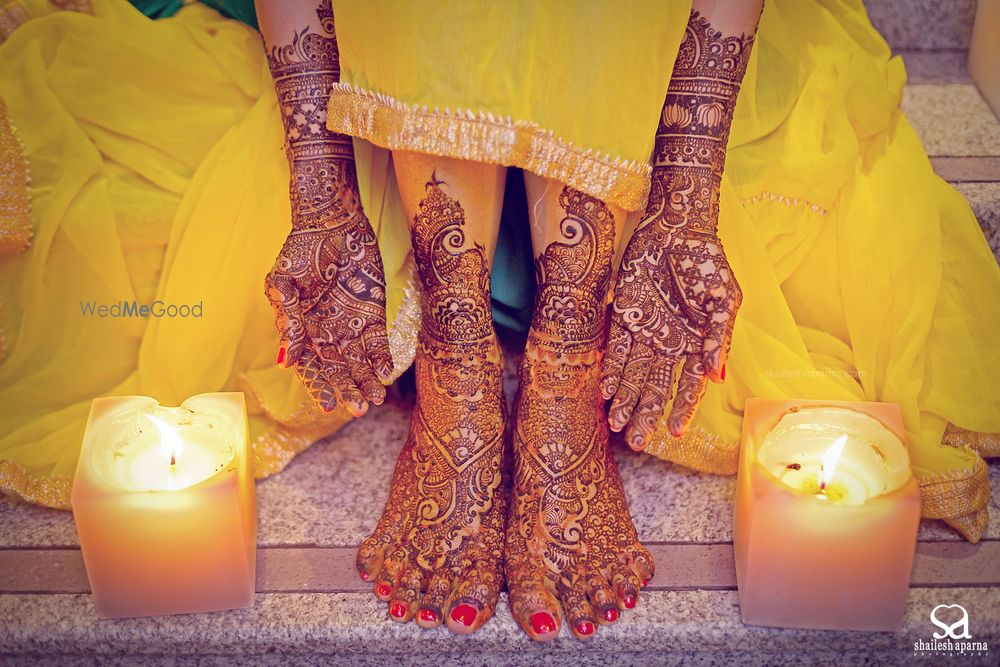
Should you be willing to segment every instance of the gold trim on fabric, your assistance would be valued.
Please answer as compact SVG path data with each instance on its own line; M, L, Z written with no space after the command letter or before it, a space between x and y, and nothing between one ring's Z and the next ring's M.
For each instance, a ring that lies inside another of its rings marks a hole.
M644 451L658 458L670 461L703 472L724 475L736 475L738 468L740 441L728 442L720 436L699 427L691 427L679 438L673 436L667 427L665 418L660 423Z
M21 251L29 245L32 234L30 215L30 170L23 146L17 135L16 129L9 117L5 101L0 97L0 256L14 254Z
M565 183L587 194L630 211L644 210L648 199L651 169L649 164L610 156L583 149L557 137L534 122L496 116L490 113L421 107L405 103L390 96L341 82L334 86L328 102L327 125L330 130L358 137L390 150L403 150L482 162L516 166L545 177Z
M91 0L48 0L54 5L63 10L74 11L80 13L93 14L93 8Z
M70 501L71 479L64 477L31 476L22 465L8 460L0 460L0 491L32 503L58 509L70 509Z
M993 457L1000 457L1000 433L991 433L968 431L948 423L942 440L944 444L955 447L972 449L984 458Z
M821 216L827 215L827 210L807 200L790 197L773 192L767 191L763 191L756 194L741 198L741 204L748 205L764 202L774 202L793 207L804 207Z
M5 41L16 29L30 18L28 13L20 3L15 1L2 6L0 6L0 42Z
M30 195L30 169L23 145L17 135L16 129L9 117L5 101L0 96L0 257L17 253L25 249L29 244L32 237ZM6 358L7 343L3 326L3 304L0 302L0 364Z
M977 455L972 469L949 471L918 476L921 494L921 515L926 518L942 519L961 533L969 542L977 543L985 530L988 518L987 508L990 496L988 467L983 459Z

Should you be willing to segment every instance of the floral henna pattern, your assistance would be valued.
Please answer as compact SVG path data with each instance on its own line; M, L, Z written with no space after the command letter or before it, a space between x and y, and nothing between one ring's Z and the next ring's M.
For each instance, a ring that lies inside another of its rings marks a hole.
M442 190L443 183L432 175L412 228L414 252L422 288L422 323L416 359L417 403L411 422L409 437L398 459L386 508L373 535L361 545L356 563L364 579L374 577L376 594L390 602L390 615L403 622L416 615L421 626L439 625L447 612L454 630L476 630L494 611L502 584L503 531L507 511L500 480L504 456L505 405L502 396L502 362L500 349L492 327L488 267L483 246L466 242L463 207Z
M536 639L549 639L557 630L560 605L576 636L590 636L598 623L616 621L620 609L634 606L642 580L652 576L653 562L647 551L638 543L612 453L608 447L608 430L601 397L599 367L605 322L604 305L610 281L615 224L611 211L599 201L566 186L558 199L565 215L560 224L561 240L550 243L537 261L538 288L532 324L522 364L514 434L514 493L506 543L506 570L511 609L516 620Z
M612 401L608 416L613 430L628 427L626 438L633 449L643 449L654 433L667 405L674 400L667 424L673 436L681 435L693 418L709 378L724 380L724 364L742 294L716 233L721 182L730 127L740 85L749 61L754 35L722 36L696 10L690 17L671 78L656 137L651 191L645 216L627 244L616 284L607 355L605 359L603 395ZM674 381L678 392L673 398Z
M360 205L351 137L327 130L325 108L331 87L339 81L339 62L332 14L326 1L316 10L325 34L312 33L308 28L294 34L290 44L273 46L267 56L285 129L286 151L291 173L290 190L292 229L265 281L266 293L276 313L277 325L286 354L278 362L293 365L313 399L327 412L341 402L357 416L367 410L367 401L381 403L386 393L381 380L388 380L393 368L386 332L384 273L376 237Z

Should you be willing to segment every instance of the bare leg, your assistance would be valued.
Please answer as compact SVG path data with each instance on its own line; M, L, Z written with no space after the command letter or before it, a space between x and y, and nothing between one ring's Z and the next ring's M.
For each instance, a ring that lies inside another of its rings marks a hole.
M375 531L359 548L358 567L363 579L374 579L376 596L389 603L390 617L403 623L415 617L419 625L432 628L444 621L455 633L475 632L494 612L502 582L502 552L506 504L501 482L505 418L501 381L502 359L491 321L489 263L496 243L505 173L501 167L417 154L395 153L394 160L402 200L411 225L414 253L422 287L422 320L416 359L417 402L408 437L397 462L387 505Z
M514 487L506 543L506 572L512 616L532 638L543 640L557 636L563 611L573 633L579 638L593 636L599 623L613 623L621 610L635 606L642 583L653 575L652 557L638 542L614 459L608 447L608 430L600 384L600 364L604 337L605 307L615 248L625 217L623 212L564 185L526 174L538 284L531 329L520 371L520 389L516 405L514 437Z

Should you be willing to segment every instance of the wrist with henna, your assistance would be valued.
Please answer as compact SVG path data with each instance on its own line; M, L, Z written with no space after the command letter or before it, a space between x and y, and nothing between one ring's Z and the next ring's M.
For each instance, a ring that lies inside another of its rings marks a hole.
M292 229L266 281L266 292L277 314L277 327L283 340L278 364L293 365L313 399L327 412L340 403L357 416L367 411L367 401L381 403L386 394L382 382L389 379L393 367L386 334L384 273L376 237L360 205L351 138L326 129L326 103L332 86L339 81L339 62L332 14L328 2L319 2L316 11L323 33L305 29L293 33L290 43L273 46L267 54L286 137L285 147L290 169Z
M627 245L618 277L604 375L603 396L613 399L608 418L614 430L629 426L626 438L635 450L646 447L673 395L675 367L681 368L668 426L673 435L680 436L692 420L709 378L722 382L733 325L742 296L717 234L721 182L730 128L741 82L746 71L754 35L725 35L712 27L708 20L694 10L686 28L664 104L655 140L651 189L646 214Z

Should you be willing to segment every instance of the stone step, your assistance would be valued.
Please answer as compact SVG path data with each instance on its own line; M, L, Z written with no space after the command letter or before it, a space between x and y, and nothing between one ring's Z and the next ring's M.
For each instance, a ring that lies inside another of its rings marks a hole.
M907 49L920 50L968 50L976 8L976 0L863 0L871 21L895 51Z

